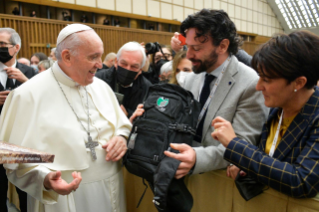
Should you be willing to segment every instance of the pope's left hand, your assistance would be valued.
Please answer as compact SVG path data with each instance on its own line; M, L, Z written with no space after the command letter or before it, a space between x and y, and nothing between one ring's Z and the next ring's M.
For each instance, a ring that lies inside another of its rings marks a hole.
M28 79L19 69L11 67L8 67L3 69L6 70L7 74L10 79L15 79L19 81L21 83L23 83L27 81Z
M236 135L234 131L230 122L220 117L216 117L212 122L212 126L214 127L214 132L211 133L211 135L214 139L219 141L220 142L221 142L224 147L227 147L231 140L236 137Z
M113 136L108 143L102 146L102 148L106 150L106 161L112 161L114 162L119 160L123 157L127 150L127 143L125 138L121 136Z

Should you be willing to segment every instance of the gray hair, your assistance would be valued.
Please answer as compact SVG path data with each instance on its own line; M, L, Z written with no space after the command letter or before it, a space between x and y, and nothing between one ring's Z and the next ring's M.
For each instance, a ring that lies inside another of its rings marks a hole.
M50 68L50 66L51 68L54 62L50 60L43 60L39 62L38 67L41 65L43 65L46 70Z
M121 56L122 51L130 51L128 52L135 51L140 51L143 56L143 60L140 68L142 68L145 64L146 60L146 56L145 51L142 45L136 42L129 42L125 44L119 49L119 50L117 54L117 58L118 62Z
M107 54L104 60L105 61L109 61L110 59L114 59L117 55L113 52L109 52L111 53Z
M21 47L21 39L19 35L14 29L10 28L0 28L0 33L6 32L6 33L10 34L10 37L9 42L14 45L18 44L20 48L19 49L20 51Z
M172 61L170 61L165 63L162 65L162 66L160 70L160 74L166 73L170 71L172 71Z
M70 35L57 45L55 53L55 55L58 61L61 61L62 59L62 52L64 49L68 49L73 56L76 56L78 53L77 48L82 45L84 42L78 35L78 33L74 33ZM88 31L90 30L85 30Z
M52 51L55 52L56 50L56 48L52 48L51 51L52 53Z

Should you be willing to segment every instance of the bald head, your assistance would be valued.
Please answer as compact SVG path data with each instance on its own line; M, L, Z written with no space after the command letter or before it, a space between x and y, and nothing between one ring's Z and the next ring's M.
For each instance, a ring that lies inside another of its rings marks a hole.
M26 58L19 58L17 61L22 64L29 66L30 66L30 60L29 60Z
M110 67L112 67L114 64L115 59L117 55L113 52L110 52L112 53L107 54L105 58L103 63L107 66Z

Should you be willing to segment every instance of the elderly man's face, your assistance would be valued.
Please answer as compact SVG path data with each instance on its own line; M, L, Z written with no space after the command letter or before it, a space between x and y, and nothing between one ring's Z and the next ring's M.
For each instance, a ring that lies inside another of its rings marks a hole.
M11 35L9 33L5 32L1 32L0 35L0 39L1 45L0 47L7 47L8 49L9 54L15 58L16 57L16 53L17 53L19 49L19 45L14 45L10 43L10 41Z
M101 57L104 51L103 43L97 34L92 30L88 30L90 31L79 32L80 39L84 41L77 49L76 47L77 54L71 55L70 64L72 70L70 76L73 80L83 86L85 86L92 83L96 72L98 68L102 68L102 62Z
M139 51L127 51L123 50L118 62L116 58L116 63L115 61L114 65L116 69L118 65L121 66L121 67L131 71L138 72L138 74L135 79L137 78L137 77L141 72L143 57L142 53Z

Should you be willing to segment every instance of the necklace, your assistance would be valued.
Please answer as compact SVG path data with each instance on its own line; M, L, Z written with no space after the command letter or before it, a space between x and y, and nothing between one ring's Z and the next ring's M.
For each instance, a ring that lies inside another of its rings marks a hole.
M65 93L55 75L52 69L52 73L62 92L69 105L76 116L78 120L82 126L85 131L87 132L88 136L88 142L85 143L86 148L89 148L90 150L92 159L95 160L97 159L96 150L95 152L95 147L99 145L98 142L94 141L90 135L89 112L88 97L88 93L86 87L84 87L86 92L87 100L87 105L88 123L88 130L85 128L79 117L72 106L67 97Z

